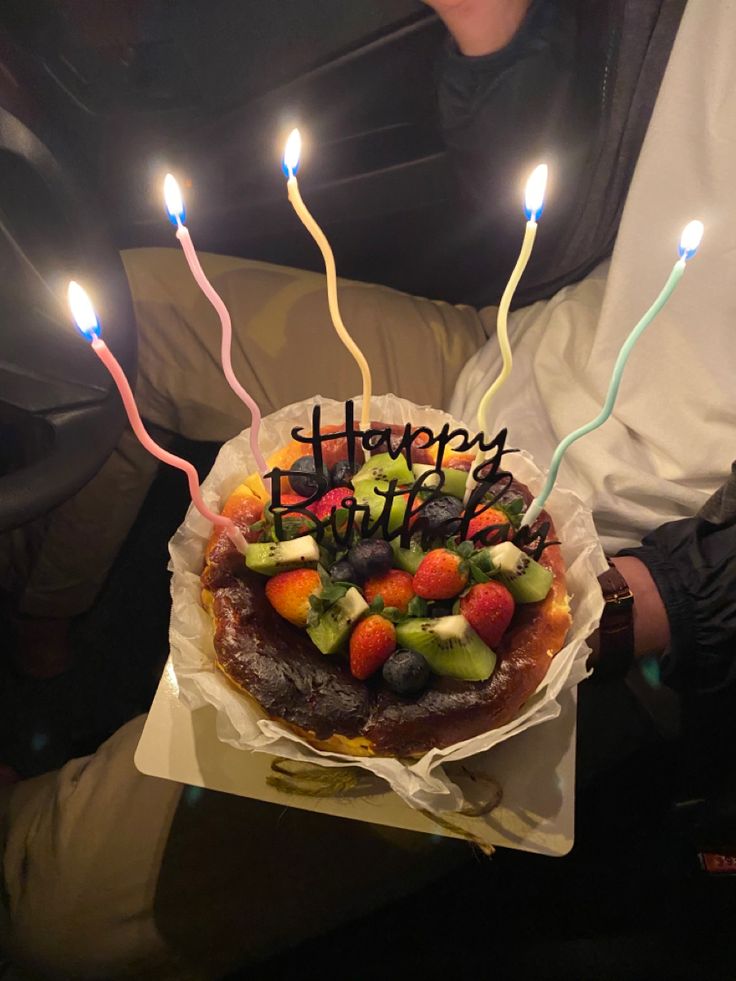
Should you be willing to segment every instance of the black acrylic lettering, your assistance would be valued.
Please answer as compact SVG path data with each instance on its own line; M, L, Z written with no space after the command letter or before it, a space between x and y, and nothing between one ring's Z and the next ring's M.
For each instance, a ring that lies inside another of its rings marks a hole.
M495 506L513 484L513 474L501 468L503 455L519 451L506 447L507 429L502 429L493 439L485 440L482 433L472 436L464 428L452 429L446 422L436 435L426 425L414 429L406 423L400 436L389 427L370 429L365 432L355 425L353 402L345 402L345 427L343 431L323 434L321 430L321 409L318 404L312 410L312 433L306 437L302 427L292 429L292 439L310 445L315 462L317 491L297 505L283 505L281 498L280 478L292 475L305 476L302 472L274 468L265 478L271 478L273 491L270 509L273 515L276 538L284 539L283 518L291 515L304 517L315 525L313 533L319 542L328 529L337 545L349 546L356 532L363 538L379 533L388 541L399 537L402 547L409 547L415 521L420 520L415 531L421 528L421 513L424 507L438 496L445 480L441 467L448 452L467 453L477 447L486 457L471 473L477 482L460 518L449 518L429 536L425 528L422 532L423 547L427 547L429 538L456 535L459 540L466 540L471 520ZM329 518L320 521L308 507L321 497L328 487L323 472L323 443L346 438L348 459L353 466L357 443L372 452L381 446L395 460L404 452L410 467L414 445L422 449L437 448L434 466L415 481L410 491L397 491L397 481L393 480L385 491L375 489L376 496L386 498L381 513L373 522L369 506L358 504L347 488L342 507L332 509ZM557 542L547 541L550 525L545 521L533 532L526 527L513 531L509 524L489 525L471 537L478 545L510 539L537 559L546 547ZM389 532L389 523L394 500L402 495L407 497L407 505L400 527Z
M528 526L520 527L513 536L512 541L519 548L527 552L534 560L538 560L545 548L554 544L559 544L559 542L554 540L548 540L550 526L550 522L542 522L534 531ZM534 545L533 550L530 546Z
M275 467L264 476L271 481L272 495L269 509L273 516L275 533L278 540L282 541L288 539L284 527L283 518L293 515L301 515L308 519L314 525L313 529L305 531L304 534L314 534L318 543L322 540L324 531L318 518L308 509L308 505L318 500L323 495L324 478L317 474L317 489L311 496L306 498L297 505L287 505L282 502L281 493L281 478L296 475L304 476L303 472L297 471L285 470Z
M400 539L400 545L403 549L409 547L415 521L429 502L439 496L439 489L444 485L445 477L442 471L425 471L414 483L407 496L407 506L402 525L391 537ZM430 480L432 481L431 489L433 494L425 498L419 496L431 488L427 486ZM414 506L418 497L420 502L418 506Z

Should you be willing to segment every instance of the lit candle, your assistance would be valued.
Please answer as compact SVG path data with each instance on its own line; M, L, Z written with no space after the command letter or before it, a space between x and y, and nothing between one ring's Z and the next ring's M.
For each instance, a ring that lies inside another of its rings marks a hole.
M334 328L343 344L347 347L357 363L362 376L363 392L361 412L361 429L369 429L371 417L370 405L372 392L372 381L370 369L366 359L361 350L350 335L342 319L338 303L336 267L333 252L325 235L303 202L295 175L298 168L301 148L301 139L298 129L294 129L289 136L285 148L283 159L283 167L288 179L287 184L288 198L298 216L317 244L323 256L327 281L327 292L329 309Z
M480 402L477 415L478 431L485 432L487 411L492 399L505 382L511 373L513 361L508 335L508 313L516 289L530 258L537 231L538 221L543 209L548 172L548 165L540 164L534 170L528 179L525 190L525 212L527 222L519 256L501 298L497 315L497 336L502 358L502 367L500 372L483 396ZM476 483L472 474L483 461L483 452L479 450L474 461L467 483L465 499L466 503Z
M622 346L616 360L607 395L600 413L591 421L572 432L559 443L553 455L549 471L543 489L532 502L522 520L522 526L528 526L534 522L542 510L554 486L563 457L568 448L579 439L602 425L612 413L626 363L636 342L666 303L683 275L688 261L695 255L703 235L703 224L699 221L691 221L682 232L679 245L679 256L662 290L652 305L633 329Z
M192 501L199 512L214 525L223 528L232 542L241 553L245 554L248 545L241 532L231 519L217 514L210 510L203 500L196 470L191 463L165 450L151 438L142 421L131 389L122 367L101 338L101 327L89 297L81 286L72 280L68 287L68 303L77 327L110 373L120 393L131 426L140 443L156 458L183 471L187 476Z
M200 263L188 229L185 224L186 212L180 188L173 175L167 174L164 181L164 199L169 218L176 228L176 236L181 245L189 267L194 279L217 313L221 324L221 360L225 376L231 388L251 412L250 446L258 468L263 477L269 468L259 448L259 432L261 421L261 413L257 404L239 382L234 373L231 360L232 328L231 318L225 304L205 275Z

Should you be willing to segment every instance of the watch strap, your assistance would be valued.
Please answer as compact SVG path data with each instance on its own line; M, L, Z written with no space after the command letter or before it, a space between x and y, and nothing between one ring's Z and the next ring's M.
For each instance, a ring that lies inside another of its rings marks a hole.
M624 577L609 558L609 568L598 577L605 603L599 627L599 653L593 677L601 681L608 681L624 677L634 662L634 628L633 617L634 597Z

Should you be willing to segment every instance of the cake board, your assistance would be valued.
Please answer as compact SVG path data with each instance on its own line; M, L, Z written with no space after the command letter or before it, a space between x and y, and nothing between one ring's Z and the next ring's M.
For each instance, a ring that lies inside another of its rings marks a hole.
M489 813L477 816L447 813L437 817L410 808L382 781L356 767L336 771L235 748L217 739L215 709L208 706L191 712L179 698L177 682L171 662L167 661L135 754L135 765L142 774L291 807L424 833L464 838L482 847L506 847L553 857L567 855L574 843L576 688L561 692L559 717L531 728L462 764L465 777L478 781L491 780L502 789L502 801ZM331 784L335 773L345 773L338 793Z

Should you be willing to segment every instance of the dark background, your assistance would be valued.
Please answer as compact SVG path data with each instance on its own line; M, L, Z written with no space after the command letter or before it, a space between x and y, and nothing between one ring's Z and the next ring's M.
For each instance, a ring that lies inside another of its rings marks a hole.
M450 188L437 124L434 71L444 29L428 8L414 0L383 0L347 3L342 0L287 0L277 3L236 0L134 0L106 2L95 0L4 0L0 20L15 44L34 56L34 94L40 109L74 155L78 175L83 173L118 247L171 243L171 231L162 215L160 180L168 168L185 184L190 226L200 248L319 269L320 257L287 206L280 158L286 133L298 123L306 139L300 179L303 194L332 241L341 275L381 282L418 293L453 297L453 273L445 255Z
M14 432L19 460L32 444L29 430L15 424L18 411L43 428L48 420L38 395L76 405L105 398L105 379L90 368L89 351L58 336L52 364L42 365L40 347L17 340L36 272L51 285L65 266L95 258L78 228L91 224L106 241L106 288L110 289L116 248L173 244L160 197L161 177L170 168L184 184L191 230L199 248L320 270L322 260L288 205L279 161L285 135L297 123L307 138L300 182L304 197L332 240L340 274L452 300L462 299L462 250L454 194L437 123L433 74L445 31L426 6L408 0L0 0L0 108L12 111L52 149L59 167L42 175L2 148L6 130L0 115L0 296L3 336L0 360L0 483ZM679 744L649 743L642 752L598 766L598 780L578 788L577 845L570 858L555 861L506 853L489 862L474 858L446 882L353 926L284 956L252 978L456 977L459 951L469 977L594 979L736 977L732 968L733 880L708 881L697 871L697 848L733 842L736 808L732 787L733 732L717 699L690 708ZM73 627L74 667L46 683L22 676L0 658L0 759L28 777L87 752L150 703L168 646L167 542L187 507L181 476L167 470L158 479L95 607ZM631 724L638 710L623 686L587 697L582 690L581 732L600 714ZM109 327L122 360L135 364L134 330L123 304L110 301ZM180 443L176 449L208 471L217 447ZM49 336L69 319L34 305L33 314ZM106 402L108 437L121 423L114 399ZM79 197L77 210L56 207L69 185ZM0 608L0 633L12 645L12 625L6 609ZM581 737L581 759L599 747ZM10 400L9 377L22 380ZM83 467L68 479L83 481Z
M199 249L321 270L321 255L288 204L281 159L285 136L298 123L306 139L299 186L334 247L340 275L382 283L419 294L455 299L464 294L462 253L450 178L437 122L434 72L445 34L440 21L418 0L355 2L325 0L0 0L0 309L5 332L0 371L0 532L43 514L90 479L114 446L124 420L109 378L71 327L63 296L67 279L80 279L93 295L108 344L134 380L137 334L118 250L128 247L176 244L162 205L162 176L171 169L184 187L190 228Z

